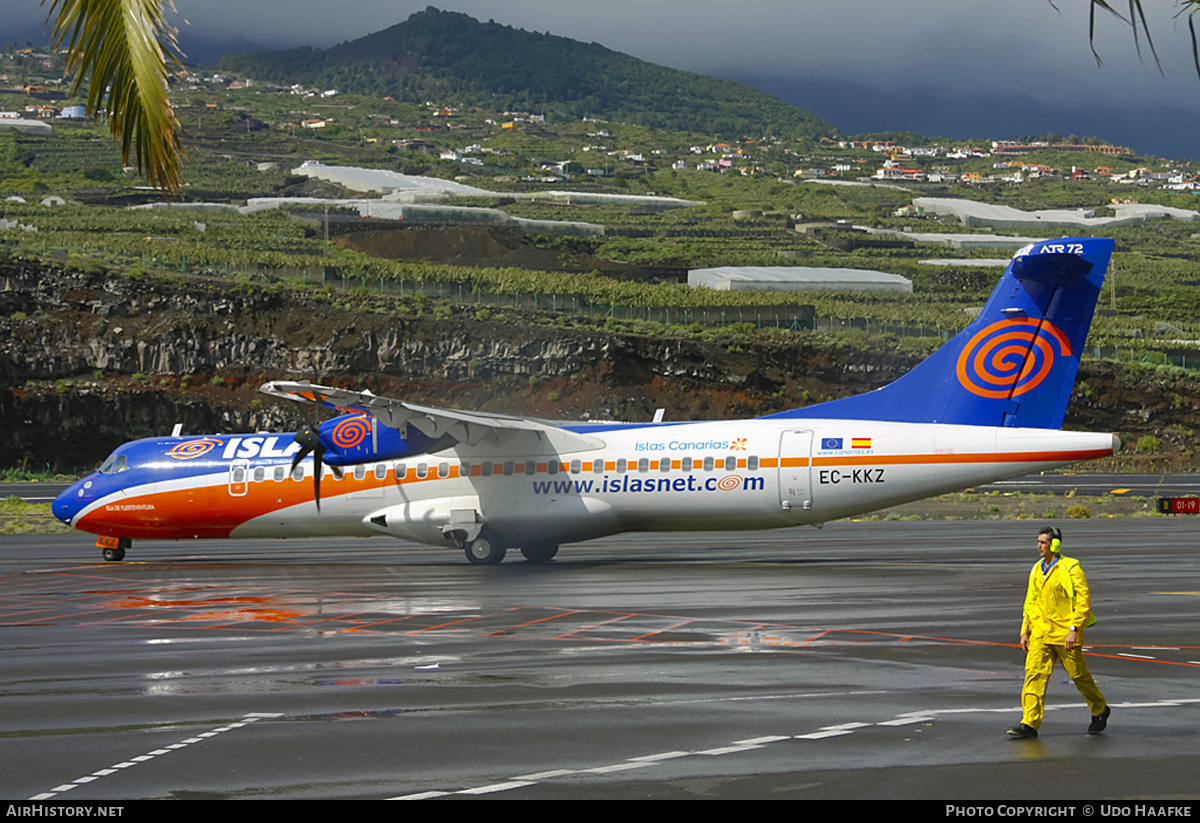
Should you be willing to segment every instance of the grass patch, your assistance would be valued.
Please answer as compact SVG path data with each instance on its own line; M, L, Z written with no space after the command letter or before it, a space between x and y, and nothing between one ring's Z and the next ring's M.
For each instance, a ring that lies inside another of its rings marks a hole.
M51 504L30 504L15 495L0 501L0 534L9 535L32 534L70 534L73 530L55 518L51 511Z

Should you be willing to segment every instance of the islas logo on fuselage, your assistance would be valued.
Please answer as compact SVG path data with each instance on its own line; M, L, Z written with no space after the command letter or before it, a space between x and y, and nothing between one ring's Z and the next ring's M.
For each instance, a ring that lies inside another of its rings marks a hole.
M418 430L407 440L395 429L377 425L372 417L360 414L347 414L321 423L318 430L323 462L331 466L346 466L375 461L398 459L414 454L424 454L436 447L437 441L423 436ZM290 459L303 450L302 444L291 434L207 436L185 440L166 450L166 456L179 460L193 460L207 455L218 456L224 460L261 460Z

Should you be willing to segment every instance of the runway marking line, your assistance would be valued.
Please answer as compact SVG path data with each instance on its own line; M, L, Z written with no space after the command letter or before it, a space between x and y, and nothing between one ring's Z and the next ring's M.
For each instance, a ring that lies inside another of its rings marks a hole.
M281 717L282 713L255 713L245 714L242 719L219 727L184 740L96 771L68 783L61 784L48 791L37 794L27 799L31 801L50 800L65 792L98 779L152 760L157 757L176 751L194 743L205 741L220 734L244 727L259 720Z
M485 636L492 636L509 633L514 630L531 626L546 622L554 621L580 613L578 610L568 610L563 612L536 619L518 623L504 629L486 634Z
M568 632L552 636L552 639L567 639L584 632L592 631L594 629L619 623L637 616L633 614L623 614L610 617L604 620L599 620ZM584 612L577 611L573 614L583 614Z
M662 628L656 629L638 636L634 640L648 641L658 635L680 630L686 627L694 624L699 621L693 619L681 619L675 623ZM672 640L670 641L655 641L658 642L677 643L682 641ZM695 642L693 641L683 641L681 642Z
M929 724L945 715L1005 713L1019 715L1021 708L1017 706L1000 708L929 709L903 713L892 719L877 722L855 721L823 727L812 732L792 735L773 735L732 742L724 746L692 751L676 751L632 757L618 763L582 769L559 769L517 776L501 782L455 790L434 790L394 796L391 800L423 800L450 796L487 794L535 785L550 779L607 774L653 766L663 762L690 757L720 757L757 750L772 744L790 741L818 741L850 735L860 730L875 727L899 727L922 723ZM1110 703L1113 708L1177 708L1186 704L1200 704L1200 697L1146 702ZM1086 702L1046 705L1046 712L1086 707Z
M455 620L449 620L442 623L412 630L410 634L418 634L430 631L463 625L496 616L505 612L512 611L512 609L502 609L487 615L475 615Z

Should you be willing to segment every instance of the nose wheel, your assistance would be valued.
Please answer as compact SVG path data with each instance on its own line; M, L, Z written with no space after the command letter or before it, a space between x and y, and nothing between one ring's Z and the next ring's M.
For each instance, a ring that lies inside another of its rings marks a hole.
M131 544L130 538L100 537L97 541L97 546L102 549L102 555L105 561L120 561L124 559L126 551Z

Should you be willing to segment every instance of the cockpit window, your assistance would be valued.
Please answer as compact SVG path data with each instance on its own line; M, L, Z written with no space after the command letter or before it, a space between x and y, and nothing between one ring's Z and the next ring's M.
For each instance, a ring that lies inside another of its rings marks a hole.
M119 455L111 455L103 462L98 471L106 474L122 472L129 468L126 454Z

